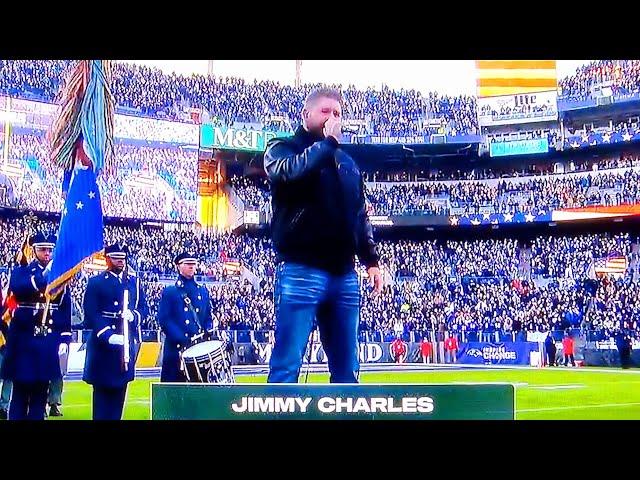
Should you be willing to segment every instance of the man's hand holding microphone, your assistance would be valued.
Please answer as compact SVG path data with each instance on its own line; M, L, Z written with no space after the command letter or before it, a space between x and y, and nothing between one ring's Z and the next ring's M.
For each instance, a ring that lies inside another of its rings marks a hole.
M329 119L325 122L323 131L325 138L333 137L339 144L342 138L342 128L341 119L332 115Z

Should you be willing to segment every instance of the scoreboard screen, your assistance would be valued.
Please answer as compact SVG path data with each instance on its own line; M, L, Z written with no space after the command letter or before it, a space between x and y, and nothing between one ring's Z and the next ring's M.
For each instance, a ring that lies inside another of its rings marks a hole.
M499 157L517 155L521 155L547 153L549 149L549 143L547 138L540 138L542 139L520 140L516 141L498 142L490 143L490 157Z

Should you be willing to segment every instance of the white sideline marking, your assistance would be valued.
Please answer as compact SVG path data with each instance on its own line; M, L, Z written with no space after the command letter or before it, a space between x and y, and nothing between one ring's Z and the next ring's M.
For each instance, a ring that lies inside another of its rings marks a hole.
M447 385L451 384L460 385L474 385L483 384L481 385L490 384L496 384L503 385L506 383L512 385L516 387L524 387L530 384L526 382L515 382L493 381L484 381L480 382L476 381L452 381L450 382L446 382Z
M566 385L534 385L529 388L531 388L545 390L568 389L574 389L583 388L587 385L581 384L570 384Z
M89 407L93 405L90 403L79 403L69 404L63 403L62 408L63 411L68 408ZM132 401L127 400L125 403L125 407L126 409L126 405L133 404L148 404L151 402L148 400L130 400Z

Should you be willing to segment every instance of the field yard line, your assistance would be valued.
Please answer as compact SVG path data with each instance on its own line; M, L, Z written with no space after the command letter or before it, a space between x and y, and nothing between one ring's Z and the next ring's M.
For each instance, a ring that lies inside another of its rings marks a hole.
M584 384L561 384L557 385L551 384L547 384L543 385L530 385L529 388L545 390L566 389L571 389L584 388L587 386ZM628 382L623 382L626 383Z
M528 409L517 409L516 413L527 412L553 411L560 410L587 409L592 408L604 408L615 407L636 406L640 405L640 402L631 402L629 403L611 403L607 404L585 405L571 406L551 407Z
M89 407L93 404L90 403L72 403L68 404L63 402L62 406L63 410L67 408L88 407ZM130 400L132 401L127 400L125 404L126 408L126 405L135 404L148 404L151 402L148 400Z
M640 369L627 370L619 368L614 367L608 368L586 367L582 368L566 367L558 367L554 368L544 368L544 370L552 371L571 372L589 372L608 373L623 374L636 375L640 374Z

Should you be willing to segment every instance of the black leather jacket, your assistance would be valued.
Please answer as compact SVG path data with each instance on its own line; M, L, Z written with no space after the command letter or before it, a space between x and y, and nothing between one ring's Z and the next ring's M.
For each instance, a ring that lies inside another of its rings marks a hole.
M301 125L292 137L272 139L268 144L264 157L264 167L271 183L273 216L272 223L272 236L278 260L296 262L337 274L344 274L353 268L355 254L366 267L378 266L378 256L371 226L365 210L364 182L357 166L351 157L342 150L333 138L324 139L308 132Z

